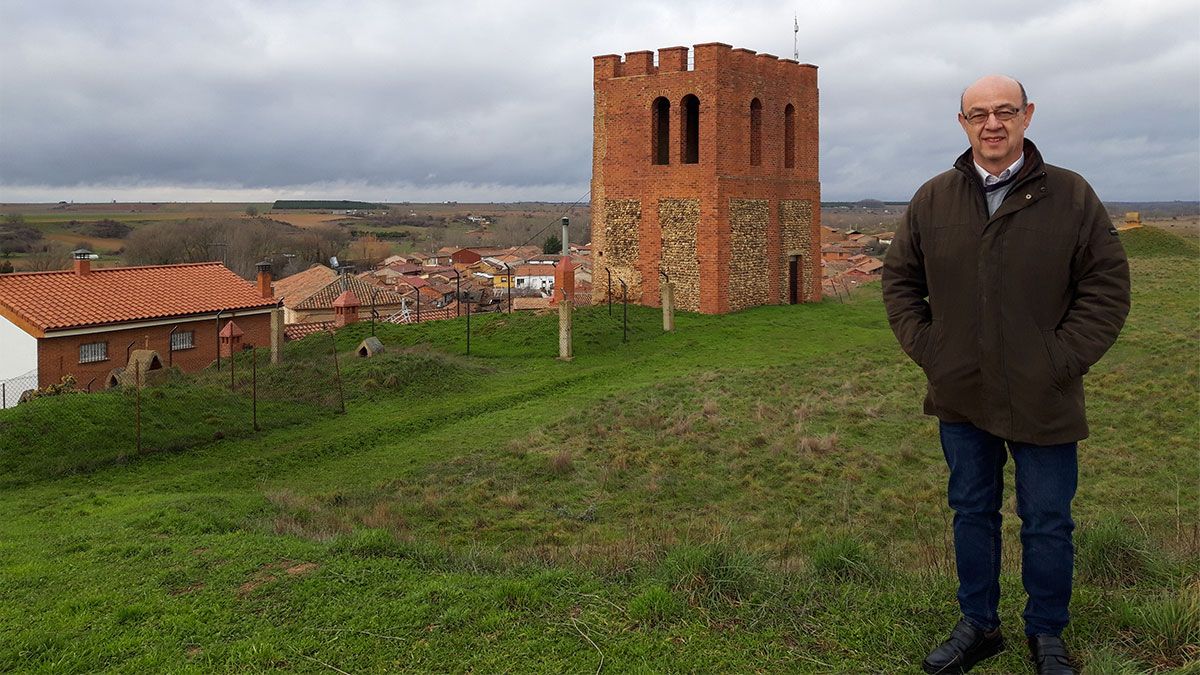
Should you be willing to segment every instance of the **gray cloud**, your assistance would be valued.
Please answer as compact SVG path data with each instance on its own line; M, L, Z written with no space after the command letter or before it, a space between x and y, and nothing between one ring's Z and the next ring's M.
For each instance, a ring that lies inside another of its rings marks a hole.
M312 195L383 199L574 199L587 190L591 167L591 56L717 40L787 57L792 51L792 12L776 3L656 2L260 2L217 0L209 2L0 2L0 20L10 38L0 68L0 199L249 199ZM823 196L829 199L907 198L924 179L945 168L966 144L954 119L960 89L982 73L1003 72L1022 78L1038 107L1029 133L1050 161L1084 173L1105 199L1196 199L1200 197L1200 13L1193 2L1016 2L1006 3L1002 17L981 19L980 7L938 2L817 2L800 5L800 60L820 65Z

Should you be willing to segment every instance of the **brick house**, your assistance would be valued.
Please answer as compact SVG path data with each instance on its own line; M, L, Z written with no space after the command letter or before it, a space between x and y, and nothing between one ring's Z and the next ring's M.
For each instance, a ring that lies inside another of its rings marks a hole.
M820 191L818 169L818 102L817 67L716 42L694 46L694 65L689 63L687 47L672 47L651 51L594 57L594 132L592 197L594 272L603 279L608 271L629 285L629 298L644 305L659 305L661 270L671 277L679 309L719 314L764 304L783 304L820 300Z
M86 251L76 252L73 269L68 270L0 275L0 333L11 337L17 330L36 343L29 369L36 368L39 388L58 382L66 375L74 376L80 388L105 382L112 369L125 366L128 349L157 350L163 363L189 371L202 370L218 357L220 331L237 334L241 344L272 347L272 319L278 303L272 294L270 264L260 263L257 284L245 281L219 262L91 269ZM281 339L282 315L275 321Z

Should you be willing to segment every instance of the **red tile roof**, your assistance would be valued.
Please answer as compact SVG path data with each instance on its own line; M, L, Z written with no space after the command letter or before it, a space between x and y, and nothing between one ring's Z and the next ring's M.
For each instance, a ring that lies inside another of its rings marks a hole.
M377 305L399 305L403 300L403 295L396 291L372 285L357 277L344 275L340 277L336 277L319 290L297 304L292 308L300 310L313 310L328 309L335 306L335 301L347 290L352 291L361 304L369 305L373 296Z
M286 340L298 340L310 335L322 332L329 332L334 330L335 326L334 322L330 321L318 322L291 324L285 325L284 331Z
M262 298L254 284L241 278L219 262L199 263L113 268L93 268L87 275L79 275L71 270L0 275L0 313L39 338L48 331L127 322L276 306L275 298Z
M519 265L514 271L517 276L554 276L555 272L555 266L546 264L532 264L528 265Z
M275 281L273 285L276 296L283 299L286 307L293 309L323 288L338 276L336 272L330 268L320 264L315 264L306 270Z

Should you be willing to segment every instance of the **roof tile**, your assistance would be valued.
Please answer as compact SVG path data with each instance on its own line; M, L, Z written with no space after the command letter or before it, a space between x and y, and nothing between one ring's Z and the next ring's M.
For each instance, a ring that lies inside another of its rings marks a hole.
M254 284L242 279L219 262L109 268L94 268L82 276L71 270L0 275L0 313L17 317L41 332L88 326L113 324L142 320L275 306L277 299L262 298Z

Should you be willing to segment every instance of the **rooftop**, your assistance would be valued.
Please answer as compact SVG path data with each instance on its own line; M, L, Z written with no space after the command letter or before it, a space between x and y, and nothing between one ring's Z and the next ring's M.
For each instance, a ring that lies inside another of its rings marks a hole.
M94 268L82 275L72 270L8 274L0 275L0 314L36 337L43 337L46 332L59 330L201 314L276 306L276 298L262 298L254 284L241 278L219 262L132 267Z

